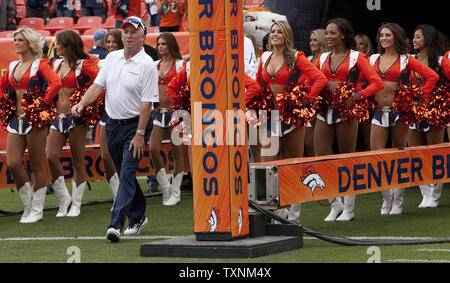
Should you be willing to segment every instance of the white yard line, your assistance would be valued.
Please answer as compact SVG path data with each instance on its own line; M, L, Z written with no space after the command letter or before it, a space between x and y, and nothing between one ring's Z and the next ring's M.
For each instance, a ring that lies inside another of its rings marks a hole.
M450 263L450 260L437 259L435 260L417 259L394 259L392 260L385 260L383 261L390 262L412 262L429 263Z
M0 241L26 241L49 240L104 240L107 236L82 236L78 237L20 237L0 238ZM378 237L361 236L357 237L348 237L349 239L360 240L431 240L437 238L427 237L404 237L384 236ZM155 236L123 236L120 238L127 239L162 239L168 239L177 238L178 236L157 235ZM305 240L318 240L317 238L308 236L302 238ZM432 249L418 249L425 251L435 251ZM442 249L438 251L446 251L450 252L450 250Z
M429 249L423 248L425 249L417 249L417 251L432 252L450 252L450 249Z
M374 237L366 236L360 236L356 237L347 237L347 238L355 240L432 240L437 238L427 237L406 237L386 236ZM313 240L318 238L312 237L303 237L304 240Z

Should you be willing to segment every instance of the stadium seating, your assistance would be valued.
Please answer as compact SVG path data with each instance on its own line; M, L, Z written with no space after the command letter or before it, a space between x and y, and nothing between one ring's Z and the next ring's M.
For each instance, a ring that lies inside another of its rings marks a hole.
M45 37L50 36L51 36L51 33L49 31L45 30L36 30L34 31L40 34L40 35Z
M87 16L79 18L78 22L73 27L73 29L75 29L82 33L86 30L93 28L100 28L102 24L102 18L98 16Z
M160 32L159 27L160 26L152 26L145 28L147 29L147 33L158 33Z
M106 18L105 23L101 25L101 28L109 30L109 29L113 29L115 28L116 20L114 17L115 16L110 16Z
M34 17L30 17L28 18L24 18L20 21L19 28L21 27L25 27L25 26L36 30L37 29L39 30L44 29L45 25L45 22L43 18Z
M53 34L58 31L60 30L69 29L73 29L74 22L72 17L55 17L55 18L51 18L49 22L44 28L44 29L49 31Z
M94 34L98 29L99 28L92 28L85 30L83 33L83 35L89 35L93 36Z
M13 38L13 35L15 31L4 31L0 32L0 38Z

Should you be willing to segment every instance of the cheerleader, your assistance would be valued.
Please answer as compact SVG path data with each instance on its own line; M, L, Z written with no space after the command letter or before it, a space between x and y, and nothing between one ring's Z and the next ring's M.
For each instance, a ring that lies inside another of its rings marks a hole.
M263 90L268 88L275 100L276 95L292 87L290 84L296 84L301 73L307 77L310 86L310 90L304 103L308 103L315 98L326 84L326 79L305 56L303 52L296 52L293 47L293 33L291 28L287 22L282 21L278 21L271 25L269 39L270 51L263 53L261 57L257 74L257 81ZM290 157L303 157L305 127L286 124L280 120L275 129L270 129L270 125L268 125L268 136L284 137L287 147L287 151ZM278 151L270 156L261 156L261 161L271 161L277 158ZM274 103L277 110L277 103Z
M405 147L407 145L408 129L407 122L402 121L402 117L394 106L394 102L399 86L408 84L411 71L418 73L427 78L427 83L423 90L427 97L437 79L437 75L432 70L428 68L413 57L407 54L406 38L404 30L397 24L393 23L384 23L378 30L377 38L379 54L372 55L369 60L371 65L373 65L377 73L382 77L384 85L384 89L376 93L375 98L377 108L373 114L371 136L371 149L374 150L385 148L390 134L393 148ZM380 211L382 215L396 215L402 213L402 206L405 189L388 190L382 191L383 203Z
M2 93L2 108L4 108L4 101L10 101L11 114L8 120L2 119L7 125L8 132L6 149L7 155L7 165L17 186L20 197L24 205L24 211L21 218L20 223L33 223L39 221L43 218L43 211L46 193L47 177L45 165L45 152L48 127L43 121L33 121L28 119L26 110L30 104L38 102L37 94L45 92L43 99L37 110L40 112L41 120L44 113L48 114L52 111L50 108L62 84L58 77L52 69L47 59L41 59L43 45L40 39L40 35L31 29L24 26L13 33L15 51L21 58L17 61L11 62L2 80L1 87ZM27 146L31 165L31 169L34 175L34 190L32 189L25 170L22 166L25 150ZM5 109L2 109L2 117L5 113ZM52 121L49 119L48 124Z
M413 47L416 52L415 58L420 62L438 74L441 74L441 79L435 86L441 85L445 80L444 74L440 71L442 59L440 50L438 34L435 28L430 25L424 24L418 26L415 30L413 38ZM445 130L445 126L440 127L432 126L425 120L418 123L410 125L408 136L408 146L430 145L442 143L444 139ZM423 198L418 207L421 208L431 207L436 208L438 205L443 186L443 182L438 184L419 185ZM428 89L435 84L427 81L430 79L418 72L411 72L411 79L414 84L418 84Z
M74 32L70 30L66 30L57 34L56 39L56 50L59 55L64 57L64 59L58 59L53 61L53 69L58 75L62 83L62 88L59 90L56 105L57 116L50 128L50 133L48 137L47 159L52 178L52 185L60 205L57 217L76 217L80 215L80 210L82 199L87 182L86 179L86 169L84 156L86 141L85 137L90 125L71 115L71 97L77 89L86 88L93 82L98 72L97 66L91 63L89 57L84 51L83 43L80 37ZM64 171L60 161L60 157L62 149L66 143L69 139L73 163L74 173L74 177L72 181L72 198L70 198L64 179ZM70 210L67 214L67 207L72 202Z
M370 129L371 131L370 121L359 123L358 131L358 135L359 143L357 142L357 151L366 151L370 150ZM357 34L355 37L356 46L356 50L365 54L367 58L374 53L373 47L370 38L365 34ZM365 88L365 83L362 82L362 87Z
M99 140L100 152L104 169L105 175L106 180L108 184L113 197L114 202L117 195L120 181L114 162L109 152L106 139L106 122L109 117L103 108L101 118L98 124L99 126ZM106 50L108 54L111 52L118 50L123 49L122 35L119 30L110 30L106 37ZM99 61L98 66L100 69L105 59Z
M447 51L443 57L441 65L441 68L443 73L449 81L450 79L450 51ZM448 124L447 127L447 135L450 141L450 124Z
M381 79L369 64L365 55L352 49L355 45L353 29L347 19L337 18L329 21L326 27L326 37L328 45L333 51L321 55L316 65L325 75L329 81L327 85L329 92L334 93L340 84L344 82L350 82L357 86L359 90L346 100L346 105L351 105L354 101L362 98L371 96L384 87ZM332 144L336 138L340 153L348 153L355 152L358 126L358 120L352 120L342 121L340 114L337 110L330 107L323 113L318 113L315 128L315 151L317 156L328 155L333 154ZM340 198L333 199L329 199L331 206L330 214L325 218L325 221L348 221L354 218L354 211L355 196L344 196L344 206ZM367 88L361 90L360 83L360 71L368 82Z
M269 36L269 48L273 51L264 52L261 57L257 74L257 81L260 85L263 91L268 89L275 99L280 92L287 91L291 91L298 82L301 74L304 75L304 79L309 87L309 92L302 102L303 105L308 104L318 95L327 82L325 77L305 56L303 52L296 52L293 47L294 38L292 30L288 23L284 21L278 21L271 25ZM283 121L275 121L267 122L267 130L269 138L283 138L286 146L285 149L289 157L303 157L305 134L305 126L288 125ZM301 203L292 205L287 218L291 220L297 221L300 213ZM261 156L261 161L269 161L277 159L278 149L270 156ZM269 124L276 125L276 129L271 129ZM274 109L278 109L277 103L274 103ZM285 209L279 212L286 214Z
M325 38L325 29L316 29L311 32L309 44L312 55L308 56L308 60L313 64L315 64L322 53L329 52L330 49ZM314 149L314 132L315 118L307 124L305 131L305 155L310 157L315 156ZM304 81L306 76L302 75L299 80L299 86L303 83L308 83Z
M372 44L368 36L364 34L358 34L355 36L356 50L363 53L368 57L371 56L374 52Z
M171 131L170 123L172 114L170 107L170 100L167 95L165 90L167 85L185 65L187 61L183 61L178 44L175 37L170 32L160 33L157 39L157 45L158 53L161 59L156 62L159 73L159 104L152 112L153 125L154 125L150 138L150 147L151 157L155 171L157 180L163 193L163 205L168 206L173 206L180 202L180 189L184 172L184 158L182 146L177 146L171 143L172 150L175 164L175 168L173 172L172 184L170 184L166 174L164 164L160 154L160 145L165 136L167 130Z

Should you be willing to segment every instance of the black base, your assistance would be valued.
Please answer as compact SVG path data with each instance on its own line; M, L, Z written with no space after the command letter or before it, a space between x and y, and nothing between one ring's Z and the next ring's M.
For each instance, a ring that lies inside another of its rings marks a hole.
M286 236L267 236L255 238L250 238L226 242L224 241L196 241L195 235L149 243L141 245L140 255L144 257L176 257L199 258L250 258L259 257L300 248L303 246L302 238Z
M264 216L258 213L250 213L249 218L250 223L249 228L250 230L249 237L245 238L231 239L225 242L220 236L218 240L198 240L198 235L179 237L172 239L148 243L141 245L140 255L144 257L175 257L198 258L253 258L296 249L303 247L303 232L301 226L296 225L274 224L267 224Z

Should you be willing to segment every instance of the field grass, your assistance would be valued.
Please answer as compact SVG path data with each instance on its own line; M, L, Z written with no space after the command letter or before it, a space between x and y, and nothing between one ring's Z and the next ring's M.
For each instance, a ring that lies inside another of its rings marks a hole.
M64 263L71 259L71 247L76 247L80 253L80 261L84 263L218 263L298 263L302 262L323 263L365 263L372 255L365 246L348 247L322 241L304 234L304 248L257 258L239 259L158 258L140 257L141 244L177 236L193 235L193 213L192 194L182 194L181 203L174 207L162 207L162 196L147 198L147 215L149 219L149 224L138 237L122 238L119 244L113 244L106 240L105 236L110 217L111 203L82 206L80 218L55 218L56 210L45 211L43 221L32 224L19 224L20 214L12 216L0 217L0 263L47 262ZM304 226L318 232L349 237L370 237L376 240L383 240L379 237L411 238L415 237L450 238L450 184L445 184L439 208L433 209L417 209L421 199L420 191L415 187L406 190L403 215L394 216L381 216L379 212L382 200L380 192L356 196L355 220L343 223L334 222L328 223L322 222L330 210L327 201L307 203L303 205L300 221ZM378 246L381 262L450 262L450 243L441 244ZM16 190L0 189L0 209L7 211L20 211L23 207ZM86 190L83 202L106 200L112 198L105 181L91 182L92 190ZM46 207L57 206L55 195L51 194L46 197ZM142 189L146 188L145 181L140 179Z

